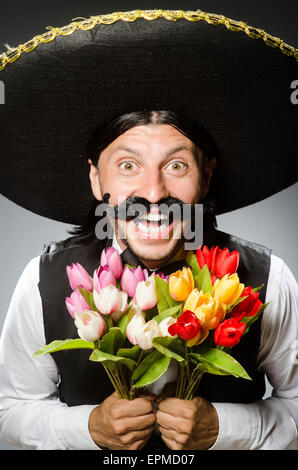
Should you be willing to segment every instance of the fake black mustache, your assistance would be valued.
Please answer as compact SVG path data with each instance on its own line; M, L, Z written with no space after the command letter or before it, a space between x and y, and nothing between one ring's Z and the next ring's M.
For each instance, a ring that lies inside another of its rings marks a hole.
M103 195L103 201L107 207L104 207L110 215L116 219L125 220L129 221L147 214L153 204L149 202L146 198L136 196L128 198L120 204L112 207L108 203L110 196L109 192ZM190 204L186 204L178 198L170 197L162 199L153 206L157 207L159 212L172 220L179 219L192 219L195 215L195 205Z

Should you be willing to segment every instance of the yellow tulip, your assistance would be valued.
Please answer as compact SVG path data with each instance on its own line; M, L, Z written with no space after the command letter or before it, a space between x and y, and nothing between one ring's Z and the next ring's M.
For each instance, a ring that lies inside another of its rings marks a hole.
M169 278L169 291L172 298L178 301L182 301L186 299L194 288L194 281L192 273L190 268L183 267L182 272L181 270L175 271L177 272L171 274Z
M194 289L189 296L186 301L184 305L183 310L190 310L195 313L200 320L201 326L208 329L215 329L218 325L223 319L225 315L226 311L226 306L222 304L217 300L212 297L209 293L204 294L196 289Z
M209 330L205 328L200 328L200 329L197 335L192 339L187 341L187 347L191 347L199 344L203 342L207 337L209 333Z
M242 292L244 288L244 284L240 283L237 273L230 276L226 275L221 279L214 282L213 290L214 298L220 303L228 305L233 304L240 297Z

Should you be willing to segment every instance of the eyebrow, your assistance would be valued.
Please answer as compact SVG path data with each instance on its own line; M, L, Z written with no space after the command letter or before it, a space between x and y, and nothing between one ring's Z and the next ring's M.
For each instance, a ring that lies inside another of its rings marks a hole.
M194 149L192 149L184 145L180 145L170 150L166 155L166 157L170 157L169 156L178 152L182 150L186 150L189 151L194 154ZM120 150L121 151L125 151L132 154L139 156L141 156L140 155L139 151L130 147L125 147L119 146L114 150L114 154L115 153Z

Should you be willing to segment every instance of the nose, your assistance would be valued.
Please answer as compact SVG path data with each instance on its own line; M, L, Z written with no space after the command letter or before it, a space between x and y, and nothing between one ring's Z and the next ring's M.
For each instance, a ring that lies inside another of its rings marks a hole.
M142 183L139 188L136 195L146 198L150 203L154 204L158 202L158 201L162 199L170 196L170 192L165 183L162 173L159 169L151 169L143 176Z

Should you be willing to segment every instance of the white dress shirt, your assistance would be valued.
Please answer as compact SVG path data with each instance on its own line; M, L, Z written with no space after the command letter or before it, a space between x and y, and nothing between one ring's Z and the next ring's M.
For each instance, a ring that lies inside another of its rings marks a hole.
M42 305L38 287L39 277L39 256L32 259L25 268L17 284L11 300L1 337L0 348L0 438L12 445L27 449L50 450L50 449L99 450L90 435L88 428L89 415L96 405L82 405L70 407L59 400L57 385L59 378L56 364L50 354L32 359L33 353L45 344ZM298 291L294 276L282 260L272 254L266 299L270 303L263 313L260 348L258 354L258 368L264 372L273 388L272 396L251 404L213 403L217 411L219 419L219 434L217 440L211 449L242 449L275 449L298 448L297 430L298 422ZM172 366L151 389L158 393L166 382L172 379L176 368Z

